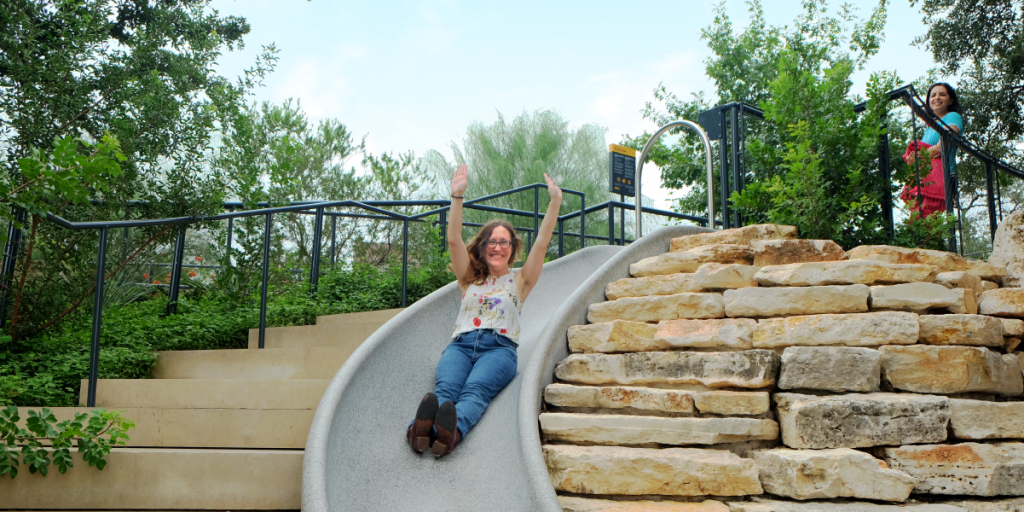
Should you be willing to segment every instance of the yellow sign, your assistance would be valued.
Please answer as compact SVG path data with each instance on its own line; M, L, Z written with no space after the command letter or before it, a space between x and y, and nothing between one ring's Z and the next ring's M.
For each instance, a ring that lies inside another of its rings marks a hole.
M636 150L632 148L615 144L609 144L609 151L621 154L628 156L635 157L636 155Z

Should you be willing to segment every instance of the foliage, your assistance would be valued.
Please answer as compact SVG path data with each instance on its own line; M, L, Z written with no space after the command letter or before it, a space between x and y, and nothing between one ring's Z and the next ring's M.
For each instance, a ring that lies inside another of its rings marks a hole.
M72 466L71 447L74 442L88 465L102 471L106 464L105 456L110 453L111 447L125 444L129 437L126 432L134 426L134 422L121 416L119 412L110 412L103 410L95 410L90 414L78 413L71 419L59 422L53 412L45 408L38 412L30 410L23 429L18 425L21 420L18 408L12 405L0 410L0 477L8 474L12 480L17 476L20 465L26 465L31 474L39 473L45 477L52 462L62 475ZM43 441L48 441L53 450L43 447Z
M0 182L18 195L34 218L21 209L16 215L27 236L19 247L19 264L14 283L0 283L9 309L13 302L12 331L20 340L53 326L88 300L93 281L98 233L68 231L52 223L38 221L42 209L72 220L113 220L207 214L218 210L224 197L222 176L203 165L212 130L243 102L246 95L273 66L275 49L267 48L252 70L234 84L214 72L215 59L224 51L240 47L249 27L243 18L223 17L208 9L209 0L67 2L56 0L11 0L0 15L0 149ZM175 232L158 226L133 230L130 241L108 255L115 272L138 255L136 247L149 251L172 240ZM128 208L129 200L145 202Z
M463 163L467 164L471 173L467 199L484 196L535 183L544 183L544 172L556 179L560 187L585 193L588 206L612 199L607 189L608 159L604 128L588 123L574 130L558 113L548 110L540 110L533 113L524 113L509 122L499 113L496 121L489 126L477 121L469 126L461 147L454 142L450 145L455 160L451 164L437 151L429 151L420 162L423 174L431 177L435 197L448 198L451 179L456 168ZM490 200L487 205L534 212L534 193L528 191ZM481 223L497 216L493 213L466 209L464 222ZM566 193L561 213L578 210L580 203L577 196ZM522 216L509 218L513 225L532 228L532 223ZM587 219L588 232L601 232L602 221ZM541 191L538 209L542 216L546 208L547 195ZM579 248L576 238L566 238L566 252ZM579 221L567 221L565 230L579 232Z

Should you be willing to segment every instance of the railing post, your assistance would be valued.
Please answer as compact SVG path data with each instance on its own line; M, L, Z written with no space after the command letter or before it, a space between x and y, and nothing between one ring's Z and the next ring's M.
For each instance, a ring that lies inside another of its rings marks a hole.
M228 254L230 259L230 253L232 248L233 240L233 230L234 218L232 217L228 219L227 246ZM228 206L228 211L233 212L235 207L232 206Z
M538 233L539 223L539 186L534 186L534 211L533 215L534 225L533 229L534 234ZM533 239L535 238L531 238L529 247L527 253L532 249Z
M719 139L720 145L719 151L720 155L720 188L723 230L731 228L730 209L728 202L729 192L729 173L728 144L725 135L726 115L724 111L721 111L723 131L722 137ZM714 226L712 219L711 224L712 230ZM711 194L710 189L707 193Z
M321 250L324 213L324 207L315 208L314 236L312 244L310 286L311 293L316 294L318 287L320 261L321 257Z
M94 307L90 354L89 379L87 397L87 407L96 407L96 390L98 379L98 372L101 328L102 322L102 308L104 288L108 229L104 226L100 231L100 236L94 288Z
M620 206L619 210L620 214L620 245L624 246L626 238L625 237L625 222L624 218L625 214L625 208ZM620 194L620 202L625 203L624 195Z
M188 225L184 224L180 227L175 246L171 271L171 278L169 286L167 313L169 315L175 313L179 296L179 290L184 253L185 239Z
M441 211L439 214L439 219L441 235L441 249L442 255L447 248L447 211Z
M581 224L580 228L580 232L581 250L585 247L586 240L585 229L585 216L586 212L585 201L585 194L581 196L580 222Z
M15 223L24 223L27 218L27 213L25 210L11 207L15 219L8 223L7 241L4 250L2 268L0 268L0 282L6 290L10 290L13 277L16 267L17 257L19 252L18 247L21 241L22 230L16 227ZM6 315L6 308L9 292L0 292L0 328L5 327L7 322Z
M959 193L958 188L957 177L947 155L951 156L952 152L947 150L954 142L948 137L944 135L941 138L942 152L941 150L940 155L945 187L946 211L947 214L955 214L954 207L954 202L958 197ZM957 253L957 243L956 239L958 232L962 232L962 228L959 217L957 214L957 218L951 231L948 244L949 252Z
M739 105L735 103L730 110L730 135L731 141L730 145L732 160L731 164L732 170L733 187L732 188L733 192L742 193L744 186L744 179L741 168L740 141ZM733 218L735 227L741 227L743 224L743 218L738 210L733 209Z
M336 232L337 216L332 214L331 217L331 262L332 268L336 263Z
M994 241L998 223L996 211L994 191L992 162L986 159L985 164L986 190L987 206L990 224L990 232L993 243Z
M258 348L262 350L265 346L266 319L267 309L267 302L269 282L269 260L270 246L272 227L272 214L267 212L265 222L265 228L263 248L263 259L262 278L258 341Z
M401 308L407 307L407 286L408 264L408 253L409 223L409 219L403 219L403 241L402 278Z
M558 239L558 254L559 258L564 257L564 220L559 218L558 223L558 232L559 230Z
M608 207L608 245L614 245L614 205L609 202Z

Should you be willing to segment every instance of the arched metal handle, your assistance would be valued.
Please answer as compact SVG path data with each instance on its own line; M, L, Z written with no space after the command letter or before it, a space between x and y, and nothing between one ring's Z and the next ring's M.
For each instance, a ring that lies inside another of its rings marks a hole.
M643 166L649 152L661 135L670 130L677 127L686 127L696 132L702 138L706 152L708 208L708 226L714 230L713 185L712 154L710 140L704 130L696 123L686 120L681 120L669 123L661 127L649 140L645 145L637 162L635 185L636 201L636 240L642 236L642 212L641 177Z

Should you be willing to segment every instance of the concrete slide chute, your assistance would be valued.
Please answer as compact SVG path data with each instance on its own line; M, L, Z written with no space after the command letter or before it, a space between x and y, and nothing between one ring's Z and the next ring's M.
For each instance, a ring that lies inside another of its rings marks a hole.
M565 319L586 315L587 300L601 301L607 280L628 276L628 264L646 256L666 252L669 238L705 231L692 225L660 229L628 247L597 246L582 250L545 265L541 279L524 305L517 377L493 401L480 422L452 454L441 459L412 453L405 440L405 429L424 393L432 389L437 361L449 340L460 301L459 288L453 283L412 305L373 334L351 356L329 385L318 407L307 441L303 469L302 509L307 512L392 510L461 511L558 510L541 455L537 419L543 382L551 380L551 371L559 351L565 352ZM520 397L520 388L530 393ZM524 409L531 417L521 417Z

